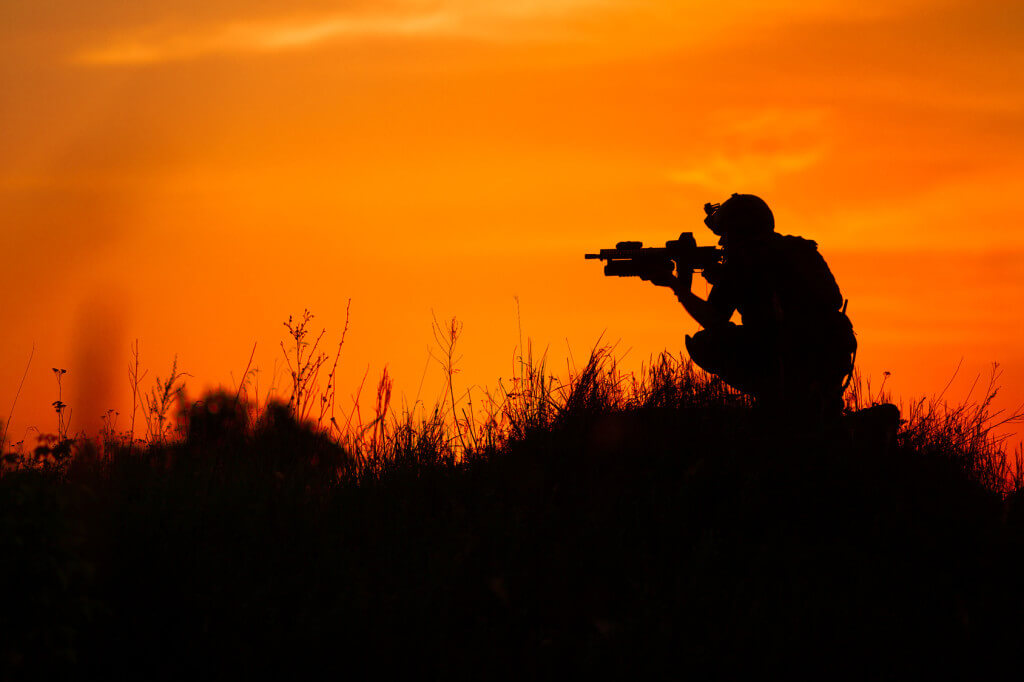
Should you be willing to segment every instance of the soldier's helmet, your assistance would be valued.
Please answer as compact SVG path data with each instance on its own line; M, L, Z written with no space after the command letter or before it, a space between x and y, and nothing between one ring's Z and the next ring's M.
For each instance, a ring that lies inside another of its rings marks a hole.
M754 195L733 193L730 198L720 205L709 204L705 206L706 216L705 223L715 234L721 236L727 233L732 237L750 237L765 236L774 232L774 217L768 205L760 198Z

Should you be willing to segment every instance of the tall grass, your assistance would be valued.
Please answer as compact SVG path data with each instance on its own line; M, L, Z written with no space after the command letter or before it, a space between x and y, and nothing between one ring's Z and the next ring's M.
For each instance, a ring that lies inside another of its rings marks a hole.
M966 396L959 403L950 403L945 397L959 370L950 379L938 395L898 403L902 418L897 438L899 447L924 457L946 461L967 478L976 481L991 490L1005 494L1024 489L1024 454L1019 447L1012 453L1006 447L1010 434L1006 432L1006 427L1024 422L1024 405L1009 411L993 407L999 391L1000 367L994 362L986 382L982 385L980 376L975 378ZM846 396L847 411L852 412L894 401L885 386L888 375L886 371L879 389L873 390L869 379L856 372ZM979 385L985 387L977 394Z
M686 411L690 420L703 411L727 411L736 417L755 408L751 399L698 368L684 355L664 352L642 364L638 370L624 372L614 346L597 342L580 367L570 362L560 375L550 368L547 351L537 354L530 339L514 352L511 379L498 379L497 388L457 388L461 323L455 319L432 323L436 347L432 355L445 377L445 394L433 406L394 404L393 381L385 367L371 396L369 410L363 405L365 374L347 415L337 413L337 367L349 325L348 314L333 360L319 350L327 329L312 329L313 314L308 310L284 322L290 345L280 344L292 382L287 404L277 402L272 385L261 398L252 357L235 393L215 392L189 404L185 398L187 374L174 361L166 378L157 377L149 391L142 391L137 341L133 348L128 374L135 405L144 407L145 438L136 438L135 408L128 429L120 434L113 428L109 411L99 442L103 451L161 448L197 439L204 430L231 431L236 438L250 438L284 420L344 453L349 463L340 472L380 472L397 463L421 466L452 465L497 453L568 421L652 410ZM1007 453L1005 435L996 435L999 429L1024 420L1022 408L1009 413L993 409L1000 374L996 365L980 398L950 406L941 395L900 405L903 418L896 440L899 448L922 456L947 460L965 476L1003 494L1024 488L1022 452ZM93 443L83 436L69 439L64 411L69 408L59 398L54 404L60 421L57 436L42 436L35 451L11 450L4 455L5 468L62 468L73 450ZM845 398L848 414L893 400L884 384L873 390L870 380L856 373ZM323 368L329 368L323 387L320 380Z

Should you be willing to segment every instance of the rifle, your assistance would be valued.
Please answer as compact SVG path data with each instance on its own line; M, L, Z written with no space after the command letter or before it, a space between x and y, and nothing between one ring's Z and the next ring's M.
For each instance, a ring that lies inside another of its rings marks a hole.
M671 275L677 266L680 271L687 269L694 271L704 270L720 263L722 258L722 251L712 246L697 246L693 233L685 232L680 234L679 239L667 241L665 247L643 247L642 242L634 241L617 242L615 249L602 249L597 253L586 253L584 259L598 259L607 261L603 271L606 276L655 276L659 274Z

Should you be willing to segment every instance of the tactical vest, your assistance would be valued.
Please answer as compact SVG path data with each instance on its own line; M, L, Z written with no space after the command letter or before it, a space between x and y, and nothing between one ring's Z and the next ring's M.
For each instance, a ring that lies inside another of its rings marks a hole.
M737 308L742 316L744 325L759 334L781 354L801 363L817 366L821 372L831 376L843 376L851 372L856 341L839 287L825 260L818 251L816 242L798 237L775 234L744 263L734 262L728 264L730 284L735 287Z

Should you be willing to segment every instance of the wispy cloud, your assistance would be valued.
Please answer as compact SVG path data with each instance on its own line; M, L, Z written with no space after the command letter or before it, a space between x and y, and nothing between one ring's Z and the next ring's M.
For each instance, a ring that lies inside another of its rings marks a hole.
M740 154L734 155L718 154L702 160L689 167L669 172L669 179L677 183L712 189L733 188L760 188L771 187L780 176L805 170L814 166L823 158L825 152L821 147L803 150L774 152L758 154Z
M767 27L803 19L874 18L893 11L890 6L912 4L923 0L859 2L854 9L847 0L824 0L818 3L784 0L767 5L756 0L720 0L712 5L699 0L668 2L661 0L392 0L369 8L360 4L340 12L295 14L275 19L238 19L219 23L140 26L128 33L103 39L73 55L73 62L91 65L139 64L192 59L216 54L269 52L299 49L348 39L391 37L467 36L500 41L528 40L537 38L584 39L648 48L655 44L674 46L724 40L730 37L729 27L743 27L761 32ZM300 0L296 12L302 12Z
M212 54L247 52L269 52L308 47L346 37L401 36L434 35L456 32L461 22L456 15L444 11L404 16L352 16L334 15L312 19L255 23L234 22L212 28L196 29L177 32L150 28L129 39L116 40L100 47L82 51L74 58L77 63L93 65L138 64L192 59Z
M828 121L825 112L815 109L770 109L750 112L720 111L716 117L720 138L706 153L669 172L669 179L676 183L711 189L736 188L769 188L782 176L803 171L816 165L825 157L828 145Z
M165 25L140 27L130 34L107 39L99 45L79 51L72 59L75 63L90 65L126 65L185 60L218 54L271 52L306 48L347 39L402 37L470 36L503 39L513 35L520 38L530 36L528 26L565 16L581 10L607 7L616 3L606 0L526 0L513 3L473 0L452 0L428 3L404 0L380 10L354 9L345 12L255 21L239 20L210 25L172 27Z

